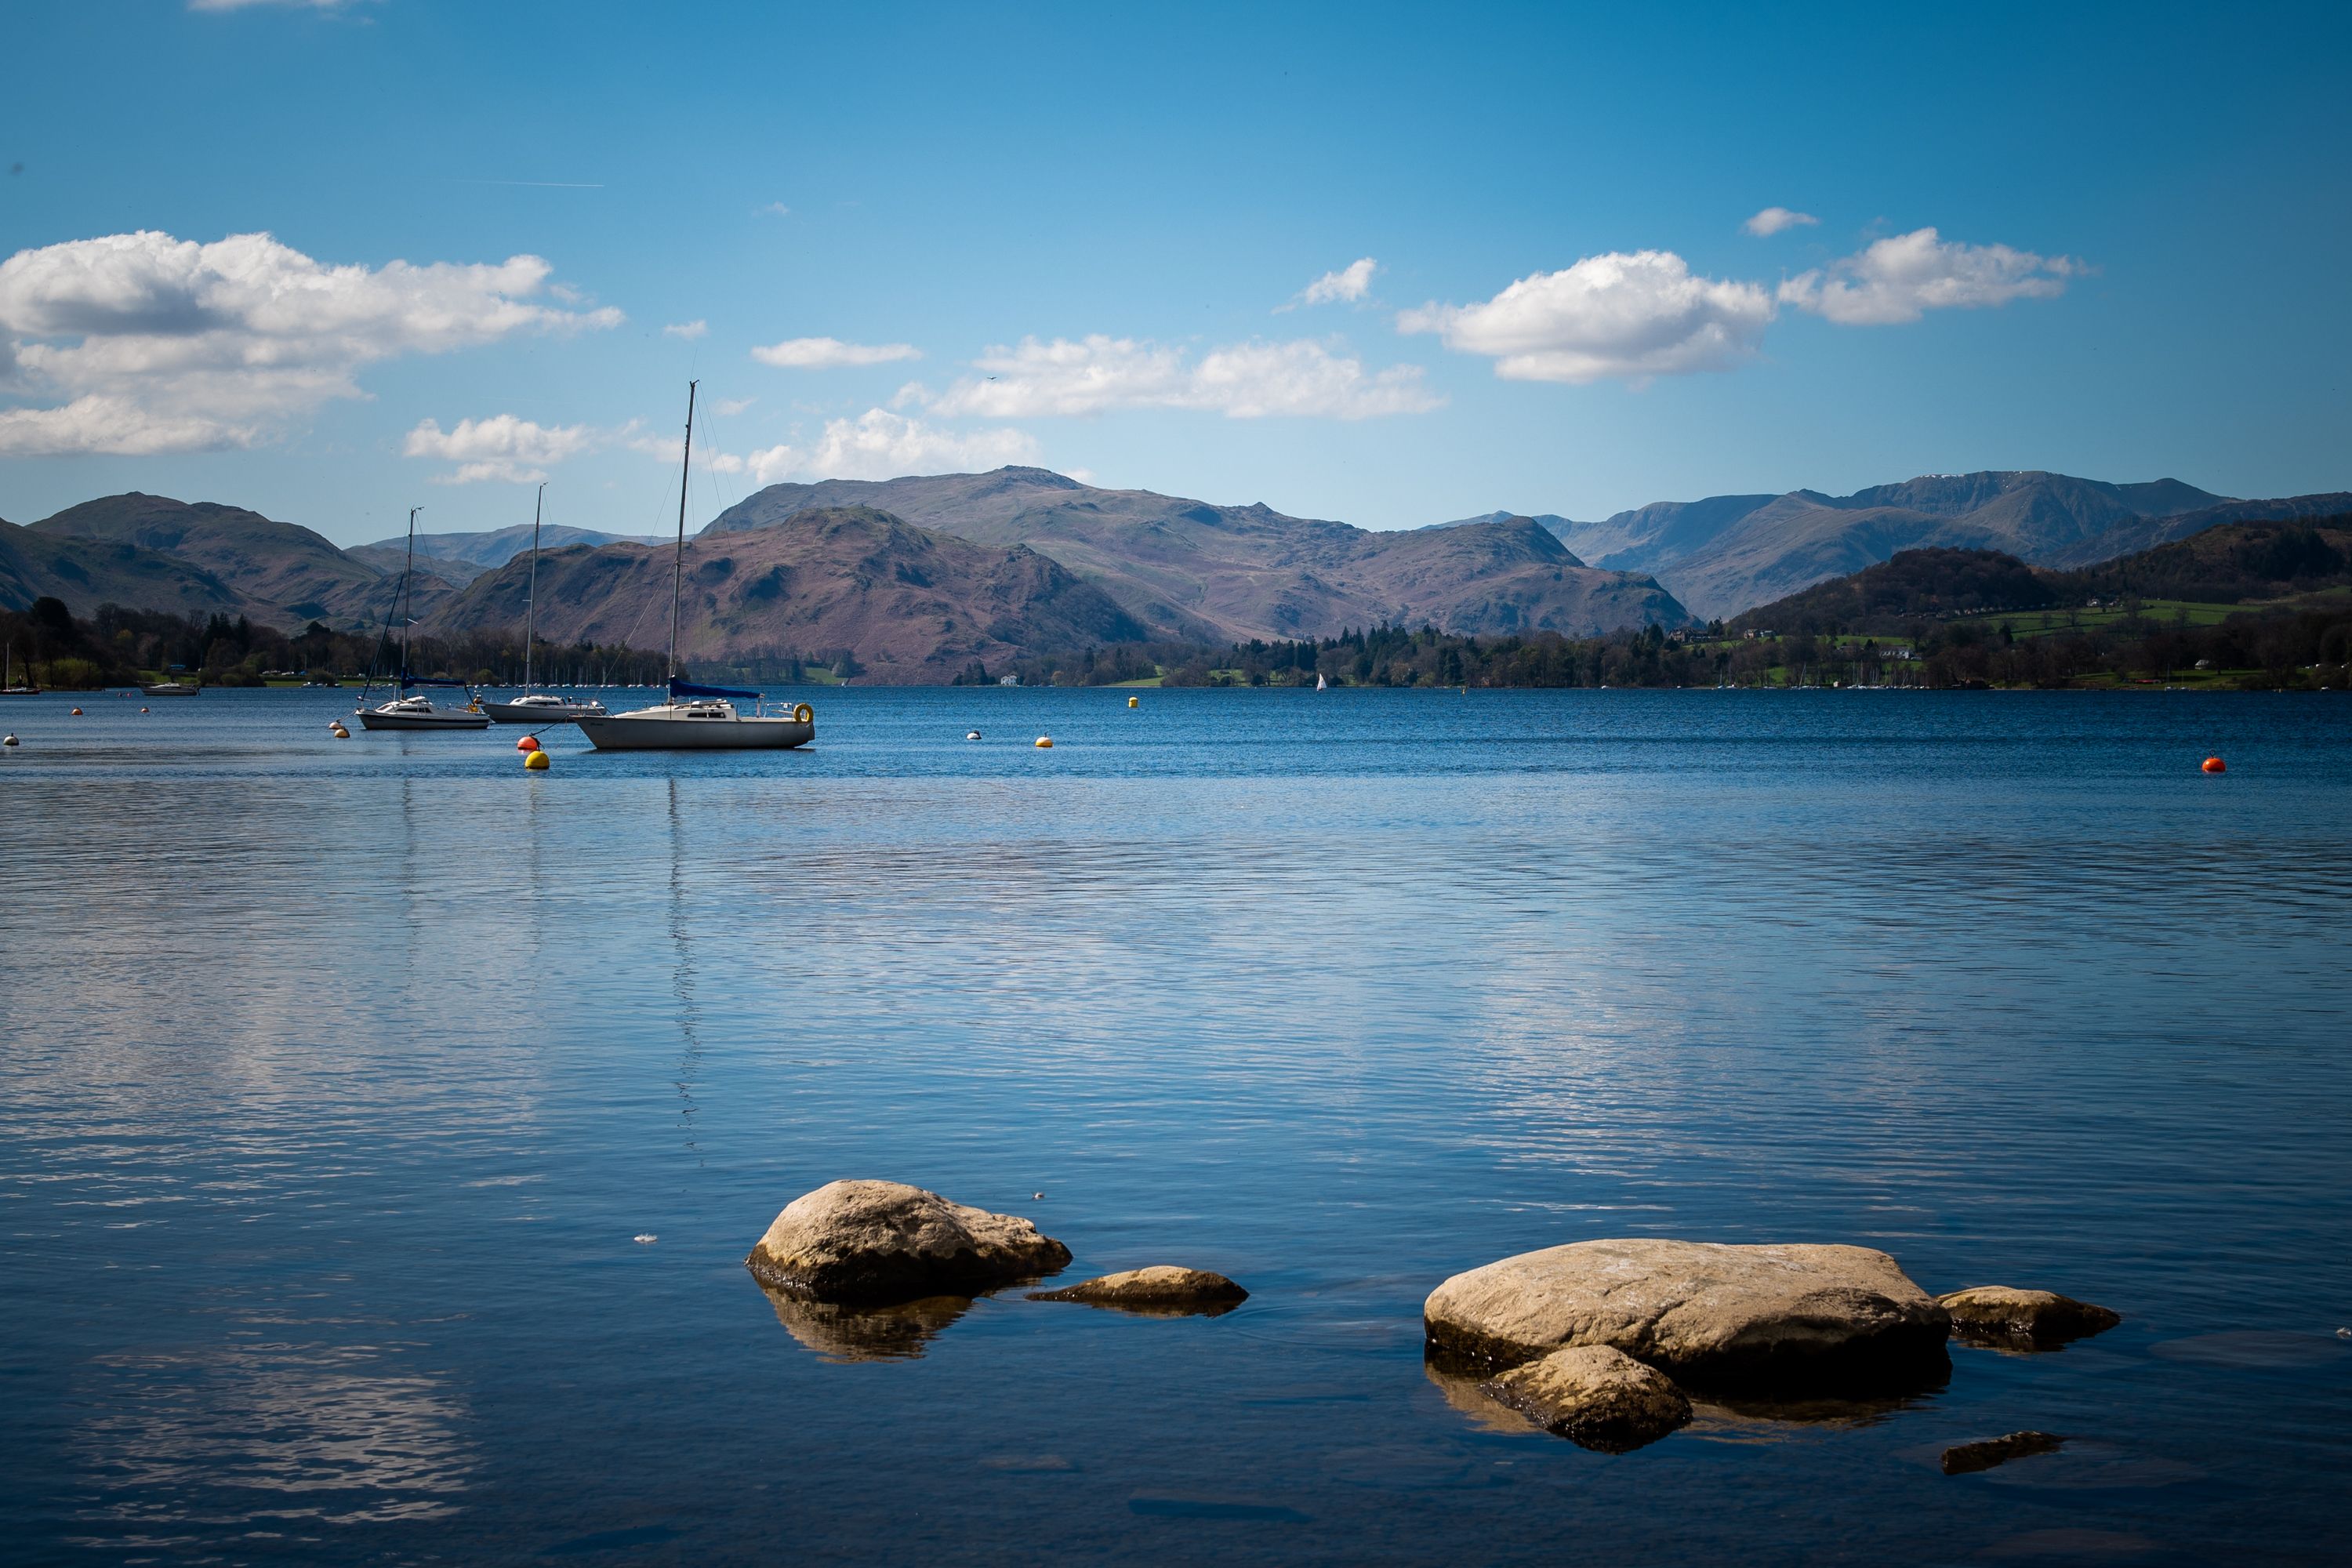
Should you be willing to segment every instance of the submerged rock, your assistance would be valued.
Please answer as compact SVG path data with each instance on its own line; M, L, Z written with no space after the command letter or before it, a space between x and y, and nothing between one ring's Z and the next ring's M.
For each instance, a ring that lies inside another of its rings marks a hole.
M1214 1315L1231 1310L1247 1298L1248 1291L1221 1274L1171 1266L1154 1266L1103 1276L1055 1290L1030 1293L1029 1300L1079 1302L1141 1313L1171 1315L1192 1314Z
M1688 1397L1666 1375L1607 1345L1580 1345L1554 1352L1507 1372L1485 1385L1486 1393L1547 1428L1588 1448L1622 1453L1649 1444L1690 1421L1693 1413Z
M2063 1436L2029 1430L1958 1446L1944 1450L1939 1460L1942 1472L1948 1476L1984 1471L2015 1458L2057 1451L2066 1440Z
M745 1261L761 1283L795 1296L829 1301L877 1302L980 1292L1055 1272L1068 1263L1071 1254L1062 1243L1041 1234L1031 1221L952 1203L934 1192L893 1182L843 1180L829 1184L792 1202L779 1214Z
M1935 1382L1948 1373L1948 1315L1883 1252L1840 1245L1732 1245L1635 1238L1589 1241L1523 1254L1454 1276L1430 1295L1423 1309L1430 1355L1465 1364L1507 1368L1570 1345L1610 1346L1695 1388L1892 1389Z
M1938 1297L1937 1301L1950 1313L1955 1335L1967 1341L2024 1349L2046 1349L2103 1331L2120 1323L2120 1315L2107 1309L2048 1291L1999 1287L1976 1287Z

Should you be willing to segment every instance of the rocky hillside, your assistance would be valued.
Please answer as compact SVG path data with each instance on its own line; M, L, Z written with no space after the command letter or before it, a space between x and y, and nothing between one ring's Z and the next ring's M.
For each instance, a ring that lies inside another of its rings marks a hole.
M100 605L110 603L183 615L240 615L273 623L281 618L276 606L252 599L205 570L167 552L124 542L47 533L0 521L0 608L22 610L42 596L58 597L76 616L87 617Z
M754 531L707 531L686 545L680 642L684 660L731 664L799 657L829 659L846 649L877 684L922 684L950 680L975 659L993 668L1023 655L1141 638L1146 631L1104 593L1046 556L1023 546L988 546L920 528L870 507L811 508ZM539 565L539 629L550 641L588 640L660 649L669 634L673 551L623 543L543 552ZM521 626L530 567L520 558L477 579L427 618L429 632Z
M382 618L392 586L375 567L352 558L310 529L272 520L241 508L131 492L85 502L30 526L38 536L162 553L223 584L264 619L291 626L317 619L340 626L368 626ZM116 601L146 608L178 607L118 593ZM420 609L431 595L419 592Z
M2013 555L1991 551L1933 547L1899 552L1887 561L1820 584L1739 616L1731 624L1736 629L1886 631L1908 622L1998 611L2038 611L2144 598L2288 608L2333 601L2340 609L2344 589L2352 586L2352 515L2289 517L2212 525L2189 537L2086 567L2065 571L2032 566Z
M879 507L921 528L994 546L1025 545L1097 584L1155 637L1217 642L1328 637L1349 626L1427 623L1459 634L1552 630L1580 635L1654 622L1678 627L1691 619L1675 597L1646 576L1591 569L1545 529L1525 517L1490 520L1444 529L1375 533L1339 522L1291 517L1259 505L1228 507L1146 491L1102 489L1038 468L1008 468L983 474L770 486L719 515L704 536L760 531L814 508L852 505Z

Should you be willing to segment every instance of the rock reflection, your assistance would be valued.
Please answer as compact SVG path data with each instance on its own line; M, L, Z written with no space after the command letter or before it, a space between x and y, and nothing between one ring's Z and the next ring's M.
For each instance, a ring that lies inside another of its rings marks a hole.
M1800 1428L1874 1426L1903 1411L1928 1404L1941 1384L1932 1388L1916 1388L1906 1393L1860 1396L1788 1397L1690 1391L1693 1418L1684 1434L1722 1440L1768 1442L1792 1435ZM1484 1386L1494 1374L1492 1369L1471 1369L1438 1356L1424 1355L1423 1373L1454 1410L1485 1430L1521 1435L1542 1428L1488 1394Z
M971 1297L940 1296L885 1306L850 1305L803 1299L761 1285L781 1325L806 1348L831 1363L919 1359L934 1338L971 1307Z

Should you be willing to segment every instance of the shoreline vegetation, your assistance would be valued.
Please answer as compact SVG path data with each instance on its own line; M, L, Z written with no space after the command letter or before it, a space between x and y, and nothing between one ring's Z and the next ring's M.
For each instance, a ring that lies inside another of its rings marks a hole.
M949 685L1240 687L1537 688L1828 688L2287 690L2352 689L2352 517L2228 525L2099 566L2055 573L1989 550L1918 549L1705 628L1670 630L1656 624L1580 638L1549 633L1475 636L1384 624L1326 637L1231 643L1122 642L989 663L971 659ZM294 634L252 621L102 605L86 619L50 596L0 614L0 629L24 678L54 689L96 689L185 674L214 687L347 683L371 669L389 675L380 634L337 631L316 620ZM511 688L524 669L521 638L510 631L417 639L415 672ZM550 685L642 685L662 678L662 653L618 645L541 643L535 667ZM695 663L696 679L792 686L852 683L868 672L851 650Z

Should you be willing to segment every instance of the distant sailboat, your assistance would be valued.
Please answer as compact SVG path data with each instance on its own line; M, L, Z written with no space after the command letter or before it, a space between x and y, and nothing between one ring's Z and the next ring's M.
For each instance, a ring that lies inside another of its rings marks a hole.
M357 713L364 729L371 731L440 731L488 729L490 720L475 706L461 710L436 710L426 696L408 694L418 687L455 687L471 689L464 679L415 678L409 668L413 632L413 569L415 518L420 508L410 509L407 555L402 581L393 603L401 609L404 625L398 687L399 696L372 709L365 704L373 683L373 668L360 698ZM385 630L388 641L389 610Z
M37 685L27 684L19 686L13 676L13 641L7 645L5 659L0 659L0 696L28 696L40 694L40 689ZM28 660L28 681L30 672Z
M533 690L533 651L535 640L536 568L540 551L541 525L545 483L540 484L535 505L526 621L526 667L522 695L510 703L483 702L482 707L495 722L555 724L587 717L604 717L608 710L599 702L575 702Z
M1318 672L1318 679L1315 689L1319 692L1328 689L1328 683L1323 674Z
M677 647L684 536L696 383L690 382L673 578L673 602L665 704L619 714L578 719L581 731L597 749L785 749L803 745L814 738L813 713L807 704L800 704L787 715L739 714L733 700L762 701L761 692L693 684L677 679Z

